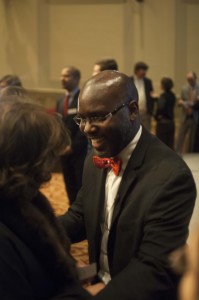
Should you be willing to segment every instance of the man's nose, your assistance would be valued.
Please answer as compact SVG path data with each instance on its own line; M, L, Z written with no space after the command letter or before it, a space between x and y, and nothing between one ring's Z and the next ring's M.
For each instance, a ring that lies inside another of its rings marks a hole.
M91 135L96 133L99 129L97 128L99 127L93 124L89 120L85 120L83 124L80 124L80 129L84 134L88 135L92 136Z

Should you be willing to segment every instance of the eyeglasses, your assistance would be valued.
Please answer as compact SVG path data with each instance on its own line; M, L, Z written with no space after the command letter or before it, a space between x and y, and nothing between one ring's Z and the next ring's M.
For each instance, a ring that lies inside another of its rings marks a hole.
M120 110L126 106L127 106L127 103L123 103L122 105L116 108L112 111L106 115L104 116L94 117L82 118L77 115L76 115L73 119L78 126L83 125L85 125L87 121L91 124L95 124L96 125L101 124L112 117L115 114Z

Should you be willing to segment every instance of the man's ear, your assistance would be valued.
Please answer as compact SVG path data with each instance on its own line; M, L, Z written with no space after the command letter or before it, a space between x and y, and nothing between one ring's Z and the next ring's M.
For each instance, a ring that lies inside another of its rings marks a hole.
M137 101L133 100L129 103L129 104L128 108L129 106L130 118L131 120L135 120L136 116L137 118L139 108L138 105Z

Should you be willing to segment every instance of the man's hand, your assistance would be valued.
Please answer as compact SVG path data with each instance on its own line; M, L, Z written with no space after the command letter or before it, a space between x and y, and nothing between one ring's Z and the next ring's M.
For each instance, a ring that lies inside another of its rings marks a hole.
M152 99L157 100L159 97L159 95L153 91L151 92L150 93L151 98L154 98Z
M85 288L90 294L94 296L95 295L99 293L99 292L105 288L105 284L101 283L96 283L98 284L90 285L86 286Z
M178 104L180 106L184 106L184 101L181 99L179 99Z
M81 260L78 260L76 263L77 268L83 268L84 267L88 265Z

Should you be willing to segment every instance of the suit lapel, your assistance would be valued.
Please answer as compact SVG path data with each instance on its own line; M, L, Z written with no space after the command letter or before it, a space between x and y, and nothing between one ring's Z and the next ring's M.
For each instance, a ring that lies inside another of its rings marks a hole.
M64 98L60 100L60 103L58 112L63 115L64 107Z
M111 228L117 219L119 215L123 204L125 199L125 197L128 192L128 191L133 184L136 178L136 174L135 170L131 170L125 178L123 176L121 183L115 200L115 204L112 219L112 221Z
M73 95L73 98L69 106L69 108L77 108L78 104L78 99L80 91L78 88L77 92Z
M116 221L121 211L122 207L124 203L129 190L135 182L137 175L136 169L137 170L142 165L148 145L150 140L151 140L151 136L147 130L143 127L142 128L142 134L138 143L130 158L126 168L124 172L120 186L115 200L115 205L112 218L112 222L111 229L112 227Z
M93 227L94 232L98 231L97 230L98 224L100 223L102 215L104 205L105 193L105 188L106 174L106 170L99 170L99 174L96 179L96 185L94 189L93 190L94 192L93 197L95 200L95 205L92 205L92 209Z
M94 173L92 179L96 178L94 179L96 180L91 181L89 185L91 186L92 184L92 188L91 193L89 197L90 200L88 204L87 210L89 217L90 221L90 225L89 232L90 232L89 239L89 247L91 247L93 256L92 259L90 256L90 259L94 261L98 261L99 253L100 253L101 231L101 227L100 227L103 214L104 205L105 193L105 186L106 174L107 174L106 170L100 170L96 168L97 169L94 169L96 173L94 177Z

